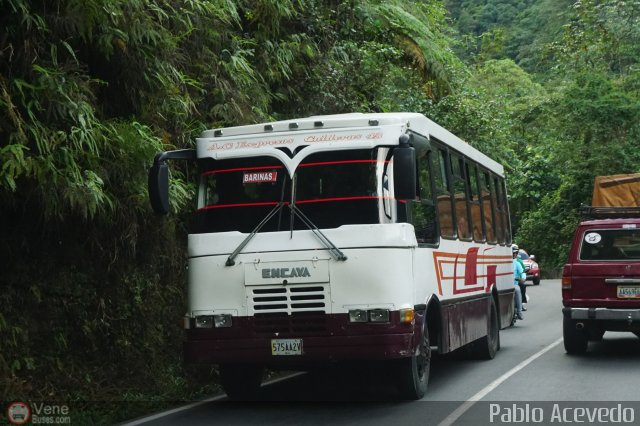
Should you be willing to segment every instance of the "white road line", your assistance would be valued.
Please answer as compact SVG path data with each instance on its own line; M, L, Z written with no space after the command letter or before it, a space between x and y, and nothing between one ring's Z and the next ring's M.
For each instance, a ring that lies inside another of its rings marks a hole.
M505 381L524 368L529 364L562 342L563 338L561 337L535 354L525 360L498 378L467 400L441 422L440 422L438 426L451 426L467 411L477 402L479 401Z
M121 424L121 426L137 426L143 424L177 413L187 410L212 402L224 399L227 396L223 394L189 404L173 409L165 411L130 422ZM263 387L277 383L304 374L304 372L300 372L287 375L276 379L270 380L262 384Z

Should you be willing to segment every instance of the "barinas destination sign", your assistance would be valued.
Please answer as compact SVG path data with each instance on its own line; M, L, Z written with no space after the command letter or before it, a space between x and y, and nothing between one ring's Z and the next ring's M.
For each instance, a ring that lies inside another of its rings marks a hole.
M269 172L245 172L243 176L243 184L250 183L276 182L277 178L277 172L273 171Z

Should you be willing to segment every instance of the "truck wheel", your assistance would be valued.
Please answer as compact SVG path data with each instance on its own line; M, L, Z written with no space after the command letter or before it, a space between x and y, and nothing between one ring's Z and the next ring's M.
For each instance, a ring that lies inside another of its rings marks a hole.
M220 366L220 382L223 389L229 398L236 400L251 400L256 398L262 381L263 369L261 366L251 365L242 365L231 364Z
M540 283L540 277L534 277L533 280L532 279L534 285L539 285Z
M493 296L491 299L489 323L488 326L488 334L485 336L471 343L467 347L467 352L473 359L487 359L485 360L493 359L499 349L500 342L498 317L497 310Z
M576 330L576 321L565 318L563 320L563 329L564 345L565 349L568 354L583 354L586 352L588 344L588 332L585 330Z
M403 399L412 400L416 400L420 399L425 395L428 385L430 369L431 353L428 329L425 324L422 340L417 349L416 353L411 357L398 360L397 369L397 384L400 395Z

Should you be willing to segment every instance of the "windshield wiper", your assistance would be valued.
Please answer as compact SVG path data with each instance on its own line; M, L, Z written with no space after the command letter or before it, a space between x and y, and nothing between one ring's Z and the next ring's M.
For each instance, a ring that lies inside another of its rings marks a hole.
M309 218L293 203L289 205L289 207L293 215L297 216L318 238L322 243L330 252L336 260L343 261L347 261L347 256L331 242Z
M273 216L281 210L285 203L281 201L270 211L267 215L251 232L232 253L228 258L225 264L227 266L231 266L235 265L235 258L249 242L260 230Z

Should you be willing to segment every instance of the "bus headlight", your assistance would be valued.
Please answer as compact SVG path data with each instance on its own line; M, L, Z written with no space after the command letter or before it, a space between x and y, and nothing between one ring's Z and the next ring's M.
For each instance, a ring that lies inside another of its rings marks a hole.
M195 328L212 328L213 326L213 317L209 315L204 315L200 316L196 316L195 319Z
M215 328L227 328L232 326L232 316L229 314L218 314L220 315L215 315L213 316L213 320Z
M369 310L369 320L372 322L389 322L389 310L383 309L375 309L373 310Z
M360 323L367 322L368 320L368 314L366 310L356 309L352 310L349 310L349 321L352 322Z

